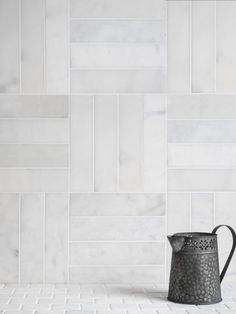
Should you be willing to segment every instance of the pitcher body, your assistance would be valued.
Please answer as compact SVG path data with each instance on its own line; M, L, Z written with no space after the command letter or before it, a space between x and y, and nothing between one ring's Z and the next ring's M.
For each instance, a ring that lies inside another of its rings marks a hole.
M169 240L172 247L172 256L170 278L169 285L168 300L179 303L194 304L198 305L203 304L209 304L221 302L221 282L225 274L234 253L236 245L236 235L233 229L229 226L225 226L230 229L233 239L233 243L231 251L224 267L220 275L218 253L217 236L216 231L221 227L226 225L220 225L213 229L212 233L201 233L197 232L191 233L178 233L168 237Z

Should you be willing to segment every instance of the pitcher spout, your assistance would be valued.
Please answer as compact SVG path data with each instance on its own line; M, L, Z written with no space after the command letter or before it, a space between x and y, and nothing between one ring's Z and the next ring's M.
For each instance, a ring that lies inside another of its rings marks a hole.
M181 251L184 246L185 242L185 237L181 236L171 235L173 236L167 236L167 237L174 252L176 253L180 251Z

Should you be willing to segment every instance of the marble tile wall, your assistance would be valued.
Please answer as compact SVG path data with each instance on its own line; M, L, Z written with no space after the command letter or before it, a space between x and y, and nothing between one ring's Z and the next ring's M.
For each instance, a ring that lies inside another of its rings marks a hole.
M0 282L65 282L127 284L150 283L165 283L168 279L170 252L165 235L178 231L197 230L209 231L215 224L224 223L236 226L234 205L236 201L236 138L235 71L236 55L234 51L234 15L236 8L234 1L96 0L0 0L0 239ZM230 237L226 230L221 230L220 235L221 265L229 249ZM228 280L236 280L235 262L230 268Z

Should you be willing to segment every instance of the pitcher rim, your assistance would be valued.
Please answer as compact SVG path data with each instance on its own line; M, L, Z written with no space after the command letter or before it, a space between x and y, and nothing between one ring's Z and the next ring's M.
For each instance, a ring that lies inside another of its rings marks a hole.
M179 232L174 234L171 236L187 237L191 238L204 237L213 237L211 236L217 237L217 234L215 233L199 232Z

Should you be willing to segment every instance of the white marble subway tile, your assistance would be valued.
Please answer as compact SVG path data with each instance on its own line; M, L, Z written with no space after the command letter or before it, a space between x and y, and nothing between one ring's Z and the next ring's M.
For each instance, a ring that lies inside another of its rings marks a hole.
M70 215L73 216L165 216L165 194L132 194L124 194L112 193L106 194L102 193L96 194L71 194L70 199Z
M170 191L192 191L198 192L219 191L236 191L236 170L201 170L197 169L193 170L173 169L169 170L168 179L168 186Z
M215 2L210 0L211 1L193 1L192 4L192 92L196 93L201 92L214 92L215 78L214 79L215 72L215 6Z
M45 90L44 71L44 61L45 27L44 19L45 17L45 9L43 0L22 0L21 3L21 86L22 92L42 92Z
M18 282L18 270L19 248L19 194L1 194L0 197L0 248L1 252L0 261L0 278L1 282Z
M168 196L168 234L172 234L178 232L188 232L190 228L190 219L191 201L190 194L188 193L169 193Z
M94 190L97 191L110 191L108 192L116 191L117 187L117 166L118 162L117 141L117 132L118 127L117 118L117 98L115 95L107 96L95 96L94 115L94 177Z
M71 114L70 147L70 181L71 191L93 191L94 186L93 185L93 134L93 97L87 96L71 96Z
M234 95L216 95L210 94L202 95L198 95L173 95L168 97L168 118L175 119L236 119L236 112L235 108L236 96Z
M76 18L149 18L164 19L166 16L166 2L163 0L155 1L157 0L93 0L88 0L85 2L82 0L71 0L70 5L70 9L71 17Z
M88 20L71 20L70 31L70 38L71 42L109 42L128 43L128 42L137 43L135 42L142 43L159 42L164 40L166 36L165 29L165 21L157 20L92 20Z
M235 209L236 197L236 193L215 193L215 225L226 224L232 227L236 230L236 213ZM232 246L232 237L230 231L226 228L221 228L217 231L218 235L219 255L220 265L220 269L224 269L223 268ZM233 257L226 274L224 281L234 281L235 283L236 277L236 268L235 257Z
M149 192L162 192L166 190L166 146L166 95L145 95L144 98L144 167L144 176L143 174L144 182L144 191Z
M87 242L83 242L79 243L70 243L70 265L84 265L82 266L91 265L159 265L164 264L164 242L143 242L139 243L125 242L116 243L116 245L111 242L100 242L95 243Z
M119 187L120 191L143 191L143 102L144 104L143 96L134 96L128 95L126 96L120 96L119 99Z
M20 223L20 281L28 283L29 282L43 282L43 264L44 238L43 234L44 214L44 193L40 194L21 194Z
M213 228L214 220L214 197L213 193L192 193L191 196L191 230L193 231L200 232L204 231L205 232L211 232Z
M105 284L103 283L112 284L135 284L150 283L155 284L160 283L164 283L164 279L165 273L163 266L146 266L126 267L112 266L108 267L107 266L103 267L70 267L70 283L76 283L78 282L86 284Z
M219 168L236 168L236 145L231 143L227 144L222 143L218 143L210 144L212 143L198 144L184 144L172 143L168 145L168 166L172 168L202 168L200 169L206 168L210 169Z
M166 72L164 68L156 69L155 70L151 69L129 70L71 70L71 92L76 93L107 93L105 92L114 93L156 93L160 93L165 92L165 82Z
M0 118L64 118L68 117L68 96L46 95L0 95Z
M236 142L236 121L234 120L227 121L219 120L208 121L198 120L173 120L168 122L168 141L172 143L177 143L175 142L184 143L190 142L195 143L215 143L219 142L232 143Z
M67 270L68 252L68 194L46 194L45 205L45 271L45 278L46 282L66 282L68 274Z
M216 86L217 92L236 92L236 59L235 54L236 44L234 39L236 34L235 32L236 22L235 18L236 10L236 3L233 1L216 1L216 32L217 36L216 47Z
M163 240L164 236L165 224L165 217L107 217L81 217L71 216L70 219L70 240L75 241L97 241L101 240L108 241L112 240L119 241L127 240L132 241L136 241Z
M1 176L0 185L0 192L62 192L66 192L68 184L67 180L68 176L68 171L64 170L56 169L58 170L50 169L10 169L2 168L0 171L0 178Z
M42 145L20 144L0 144L0 167L68 167L68 145L48 145L40 144Z
M0 124L0 143L47 143L51 143L55 144L60 143L68 143L68 136L69 132L68 127L68 121L65 119L56 120L50 119L3 119Z
M68 31L69 27L68 14L68 0L46 0L46 7L45 12L46 19L45 23L46 31L45 29L46 37L46 54L45 58L46 62L46 91L52 93L64 93L68 91L68 48Z
M167 56L168 64L168 90L172 92L186 92L190 91L190 1L168 1L168 18L167 16L168 24L168 58Z
M101 43L99 44L75 44L71 45L71 66L74 67L142 67L161 67L166 66L166 47L165 43L161 42L160 43L146 44L139 44L135 45L131 44L125 44L117 45Z
M0 1L0 41L1 45L0 54L0 93L5 93L18 92L19 90L19 40L19 32L18 28L19 22L19 0L10 0L6 1Z

